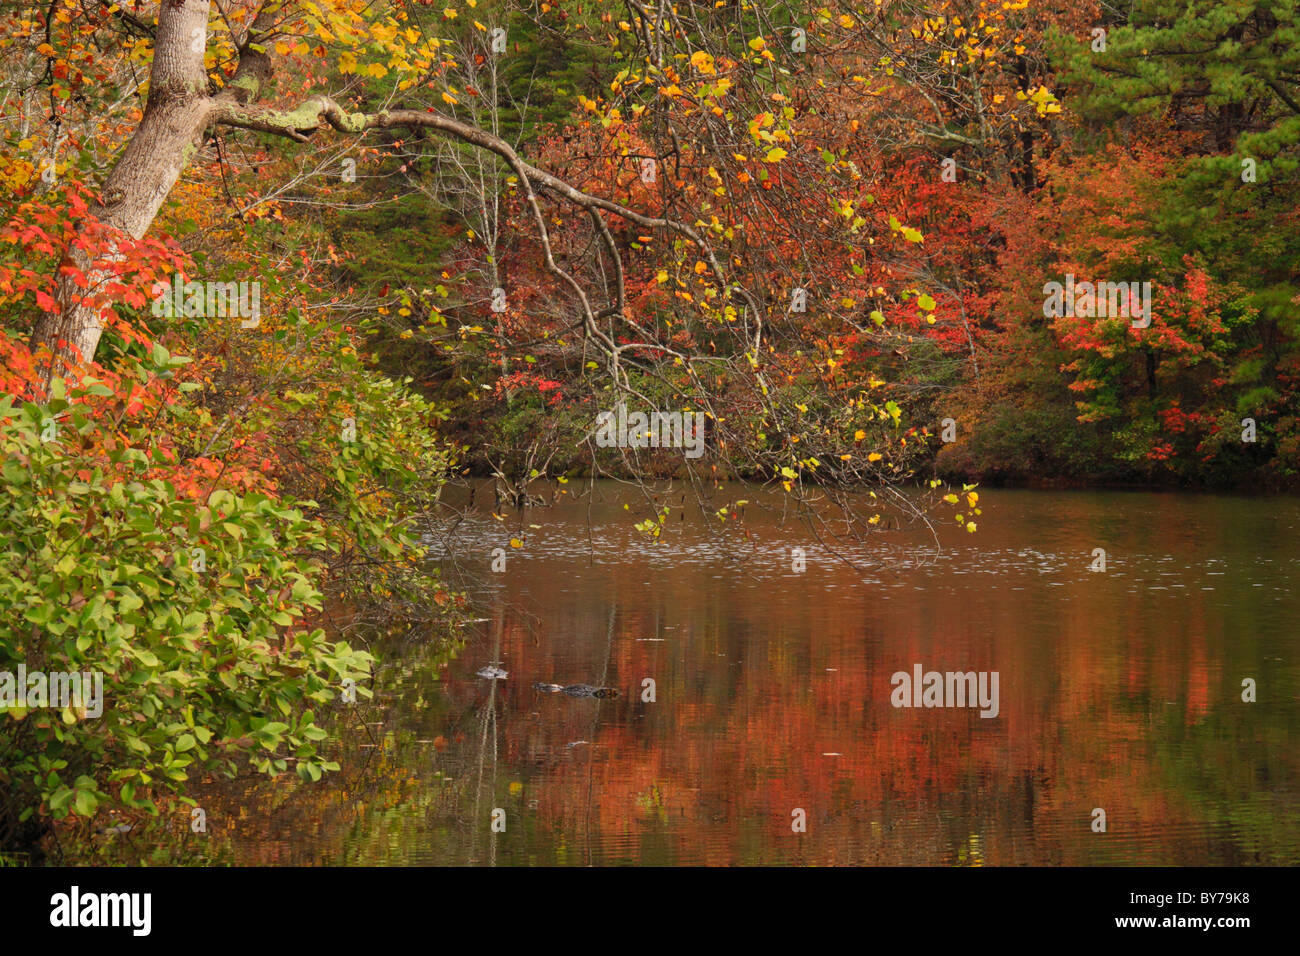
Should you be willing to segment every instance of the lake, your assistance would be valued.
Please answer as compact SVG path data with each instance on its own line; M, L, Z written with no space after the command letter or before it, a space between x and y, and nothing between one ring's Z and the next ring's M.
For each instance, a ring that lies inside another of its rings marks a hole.
M942 529L885 530L834 555L809 525L781 509L782 492L723 486L708 507L748 498L741 518L706 517L677 486L660 498L672 508L657 541L632 528L641 491L618 482L574 483L554 505L493 517L490 507L474 507L449 540L430 540L450 579L467 582L473 610L453 650L401 633L384 639L378 697L341 730L343 771L319 786L238 785L229 812L209 814L222 860L244 863L541 865L637 864L979 865L1300 864L1300 602L1292 590L1300 572L1300 500L1123 492L980 490L978 530ZM971 706L895 706L895 673L997 674L996 717ZM617 699L577 698L534 690L534 682L614 688ZM498 681L476 675L491 664L508 674Z

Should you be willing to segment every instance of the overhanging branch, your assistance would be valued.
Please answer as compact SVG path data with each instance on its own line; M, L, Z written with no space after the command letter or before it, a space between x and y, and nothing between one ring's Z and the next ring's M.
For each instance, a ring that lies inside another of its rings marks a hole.
M545 188L591 214L603 244L618 259L610 238L597 212L611 213L647 229L666 229L687 238L703 253L719 286L745 302L751 308L758 323L754 347L762 340L762 314L752 296L740 286L728 286L725 275L709 243L695 227L681 221L642 214L610 200L584 192L556 176L525 162L507 141L494 134L436 112L401 109L370 113L346 111L328 95L311 98L293 108L281 110L247 105L226 94L219 99L211 121L215 124L264 132L303 142L326 126L355 135L372 129L419 128L435 130L498 155L526 186L527 200L532 207L549 270L571 288L582 303L588 333L602 345L616 367L621 348L594 324L597 318L611 314L611 309L593 310L583 289L571 275L554 263L546 225L534 189ZM620 313L624 295L621 262L617 271L618 288L615 298Z

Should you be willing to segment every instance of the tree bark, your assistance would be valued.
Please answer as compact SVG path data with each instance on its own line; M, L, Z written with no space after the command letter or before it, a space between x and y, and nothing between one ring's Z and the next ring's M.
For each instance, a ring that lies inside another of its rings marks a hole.
M61 269L56 299L59 310L44 313L37 321L30 341L33 349L45 346L54 355L48 376L64 374L79 363L93 360L103 328L103 309L88 300L113 277L120 254L121 235L137 240L146 233L209 123L214 104L207 93L207 78L203 62L210 0L165 0L160 9L155 55L151 68L150 91L142 120L105 183L99 203L92 206L89 214L106 227L105 242L91 254L74 246L63 262L85 275L85 289Z

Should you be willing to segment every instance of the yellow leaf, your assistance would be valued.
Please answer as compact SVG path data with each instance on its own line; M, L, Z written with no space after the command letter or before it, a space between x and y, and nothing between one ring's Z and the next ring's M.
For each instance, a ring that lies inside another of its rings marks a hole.
M855 441L859 441L863 440L866 436L866 431L860 429L855 432L854 437Z
M518 549L523 548L523 543L520 539L516 538L512 538L509 543L511 548Z
M786 157L789 154L783 149L778 147L770 150L768 152L765 156L765 161L769 163L775 163Z

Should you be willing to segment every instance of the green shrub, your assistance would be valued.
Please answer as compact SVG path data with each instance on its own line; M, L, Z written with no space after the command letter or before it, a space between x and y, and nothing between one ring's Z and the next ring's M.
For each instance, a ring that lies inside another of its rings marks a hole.
M329 547L323 525L304 516L301 504L219 489L205 495L181 495L170 482L150 476L161 460L129 442L106 440L103 433L116 426L55 383L54 398L42 406L0 396L0 449L4 456L0 492L0 671L31 670L102 674L104 706L97 720L70 708L0 711L0 848L29 848L53 817L91 816L104 805L158 812L158 797L169 791L182 796L199 772L234 772L246 765L270 775L291 769L307 780L338 768L317 749L325 736L314 710L330 702L345 680L361 681L373 658L303 623L322 604L313 554Z

